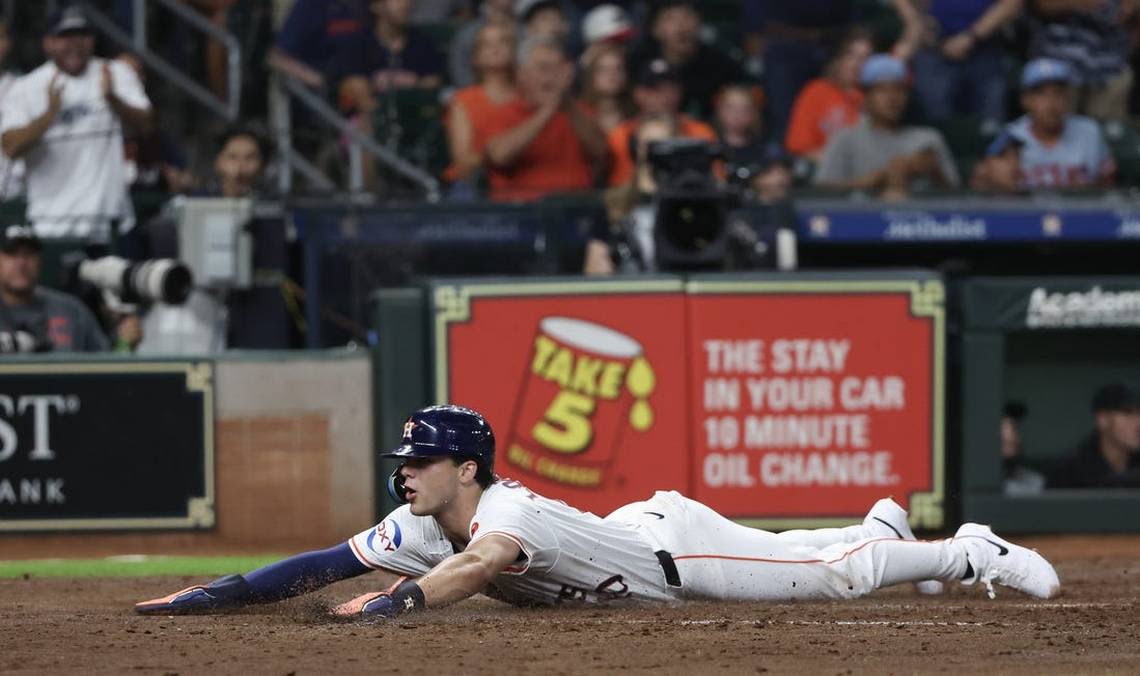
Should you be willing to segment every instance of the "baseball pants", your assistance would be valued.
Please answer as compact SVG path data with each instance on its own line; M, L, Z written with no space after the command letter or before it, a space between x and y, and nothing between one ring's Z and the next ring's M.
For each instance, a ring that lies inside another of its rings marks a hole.
M704 505L672 491L660 491L648 500L623 506L605 518L635 525L655 549L670 552L680 575L682 596L689 599L749 600L843 599L861 597L876 589L905 582L961 579L967 565L964 549L948 540L928 542L903 540L876 535L861 524L846 527L773 533L736 524Z

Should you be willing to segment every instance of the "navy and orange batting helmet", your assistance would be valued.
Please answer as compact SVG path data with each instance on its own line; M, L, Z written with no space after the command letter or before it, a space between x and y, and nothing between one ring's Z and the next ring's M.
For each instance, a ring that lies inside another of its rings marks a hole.
M404 425L402 443L395 448L383 453L382 457L401 458L450 457L458 461L474 460L479 468L475 478L484 488L494 480L495 439L490 425L482 415L471 409L456 405L437 405L416 410ZM399 503L407 502L401 463L389 477L388 486L390 495Z

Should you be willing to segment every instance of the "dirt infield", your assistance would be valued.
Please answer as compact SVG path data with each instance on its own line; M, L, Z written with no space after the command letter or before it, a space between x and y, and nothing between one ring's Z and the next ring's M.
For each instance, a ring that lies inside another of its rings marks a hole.
M367 579L346 582L305 598L221 617L140 618L129 611L132 602L165 594L193 581L181 578L0 580L0 673L24 673L75 671L109 673L396 673L402 674L643 672L818 673L1140 673L1140 537L1075 537L1023 540L1055 562L1064 587L1060 598L1040 602L999 587L997 600L989 601L980 588L954 588L942 597L920 597L908 588L886 589L860 601L787 604L693 604L671 607L629 608L564 607L535 610L516 609L479 597L450 608L384 624L338 623L324 618L324 608L370 589Z

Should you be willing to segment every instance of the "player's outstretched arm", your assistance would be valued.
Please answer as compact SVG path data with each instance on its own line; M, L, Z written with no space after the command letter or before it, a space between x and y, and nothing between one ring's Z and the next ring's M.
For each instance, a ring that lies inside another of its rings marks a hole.
M273 602L315 590L337 581L357 576L372 570L358 560L346 542L328 549L303 553L263 567L244 575L229 575L207 584L190 587L164 597L135 604L135 611L141 614L156 615L207 613L253 604Z
M445 606L462 600L482 591L497 575L517 560L521 553L520 547L511 539L491 534L468 547L466 551L450 556L417 580L402 579L385 591L363 595L334 609L333 614L344 617L356 615L392 617L406 612Z

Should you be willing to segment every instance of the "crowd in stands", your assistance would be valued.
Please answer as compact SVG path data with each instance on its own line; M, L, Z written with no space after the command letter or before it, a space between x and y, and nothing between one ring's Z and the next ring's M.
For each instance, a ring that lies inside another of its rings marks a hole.
M362 130L384 139L388 131L378 121L379 99L413 88L437 90L451 161L439 170L456 198L486 195L495 200L531 199L555 192L627 185L635 176L632 136L646 116L670 116L677 136L720 141L731 164L793 166L795 185L862 190L896 199L926 190L968 187L989 192L1017 192L1039 188L1094 188L1113 184L1115 168L1109 142L1129 136L1137 3L1132 0L834 0L650 1L489 0L473 3L297 0L277 37L270 63L327 91ZM416 13L438 17L433 24L418 23ZM607 139L605 153L597 145L599 133Z
M1048 188L1098 188L1118 183L1117 148L1138 138L1131 123L1137 107L1132 85L1138 19L1136 0L797 0L622 0L254 0L186 0L217 25L234 27L234 14L280 18L271 44L252 56L245 73L269 72L296 79L326 99L361 131L442 178L452 199L528 200L554 193L628 186L635 177L637 129L649 117L668 116L676 136L718 142L725 153L721 174L743 167L753 193L776 199L791 186L863 191L890 198L963 187L997 194ZM19 77L6 63L12 44L7 27L0 24L0 128L7 137L0 166L0 198L27 194L38 222L52 218L41 197L51 191L56 211L112 213L129 225L129 214L111 202L60 204L47 176L78 164L54 162L31 142L73 124L75 110L64 104L64 121L20 134L55 101L44 93L57 67L63 70L65 104L85 79L92 93L100 87L102 60L89 56L98 68L72 73L51 51L79 32L91 38L92 28L44 36L44 64ZM128 111L124 118L125 169L81 171L105 181L173 193L193 193L205 180L190 169L196 148L161 122L168 111L149 105L147 71L136 54L105 49L117 99L147 113L146 124ZM204 40L199 73L211 90L226 93L215 41ZM365 188L381 188L383 167L369 158L362 164ZM129 3L107 0L99 4L130 29ZM294 119L299 132L313 125L303 114ZM78 116L75 125L94 125L98 116ZM769 169L778 169L763 186L758 179ZM337 153L347 157L347 141L340 138ZM419 140L433 148L408 151ZM407 99L418 103L401 109L395 102ZM89 199L100 190L74 190Z

